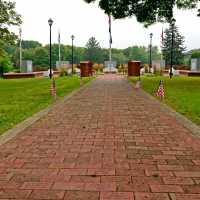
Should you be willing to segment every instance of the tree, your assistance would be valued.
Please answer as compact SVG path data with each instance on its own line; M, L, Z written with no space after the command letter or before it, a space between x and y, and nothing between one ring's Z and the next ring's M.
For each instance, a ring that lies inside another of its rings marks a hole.
M21 18L21 16L17 13L15 11L15 2L10 2L2 1L0 0L0 55L3 55L4 53L3 48L4 44L10 44L14 45L17 40L18 40L18 36L14 33L9 31L8 27L12 25L13 26L18 26L22 23Z
M4 56L0 56L0 66L3 66L3 70L5 74L6 73L9 72L13 70L13 63L10 61L11 55L10 55L6 53L4 53Z
M129 57L132 58L129 60L137 60L142 62L140 63L148 63L148 55L146 49L146 47L144 46L139 46L141 47L135 46L134 45L131 49Z
M173 10L176 5L178 9L197 9L197 5L199 1L200 0L144 0L143 1L139 0L99 0L99 6L106 14L110 14L116 19L123 19L123 18L135 16L138 22L144 24L145 27L147 27L158 22L170 22L173 16ZM97 1L95 0L82 0L87 3L91 3ZM197 11L199 12L197 16L200 16L200 9Z
M39 46L42 46L42 44L37 41L29 40L22 40L21 43L21 47L24 49L28 49L35 48ZM17 45L17 47L20 47L20 42L18 42Z
M50 61L49 57L49 53L48 50L47 50L43 47L37 47L34 52L33 57L33 64L35 65L42 66L40 67L45 66L49 66L49 61Z
M118 63L126 63L127 59L126 58L122 52L118 53L116 53L112 54L112 60L116 61Z
M200 58L200 49L192 49L194 50L190 50L189 53L192 59L193 58Z
M94 63L101 63L103 59L103 55L99 44L94 37L91 37L88 41L85 47L85 49L83 53L83 60L88 61L92 61Z
M181 36L178 31L178 27L176 26L174 26L173 31L173 41L172 58L172 64L176 64L179 65L183 64L184 60L184 52L186 51L186 47L184 47L182 46L184 42L184 36ZM170 65L171 61L171 57L172 39L172 28L171 26L167 29L166 27L164 34L163 51L163 57L165 60L166 65Z

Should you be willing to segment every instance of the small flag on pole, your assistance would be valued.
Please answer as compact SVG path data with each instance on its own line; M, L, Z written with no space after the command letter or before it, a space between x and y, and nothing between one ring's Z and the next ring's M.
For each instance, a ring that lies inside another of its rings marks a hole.
M55 100L57 96L56 94L55 83L54 79L53 79L50 89L51 94L52 92L52 96Z
M109 43L112 44L112 40L111 31L111 17L112 16L108 15L108 19L109 27L110 38L109 39Z
M83 85L83 80L81 76L80 79L80 85Z
M141 86L141 81L139 76L138 80L135 85L134 88L140 88Z
M21 40L21 36L22 30L20 25L19 30L19 34Z
M58 42L60 45L60 30L59 28L58 38Z
M162 80L160 80L157 93L157 96L160 97L164 98L164 90Z
M161 39L162 43L164 40L163 33L163 29L162 27Z

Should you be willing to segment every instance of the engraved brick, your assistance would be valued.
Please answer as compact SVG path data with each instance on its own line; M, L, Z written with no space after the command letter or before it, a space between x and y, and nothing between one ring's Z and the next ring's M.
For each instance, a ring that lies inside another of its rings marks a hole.
M98 192L99 193L100 192L88 191L66 191L65 197L64 200L76 200L74 199L80 200L78 199L83 200L97 200L99 196Z
M101 183L131 183L131 176L101 176Z
M85 183L73 183L59 182L55 182L52 187L52 190L83 190L85 185Z
M37 190L46 190L51 188L52 184L53 183L47 182L24 182L20 188L20 189L24 189Z
M135 170L129 169L131 170L127 169L123 170L124 169L116 169L116 175L123 176L130 176L128 175L133 176L145 176L144 170Z
M199 200L200 198L200 194L175 194L171 193L170 195L172 200Z
M61 169L59 173L59 175L86 175L87 169Z
M174 171L175 176L180 177L200 177L200 172L185 171Z
M145 193L135 192L135 200L170 200L167 194L152 193Z
M107 183L86 183L85 187L85 191L116 191L116 187L115 184Z
M169 184L173 185L171 184L180 185L193 185L195 184L191 178L186 178L172 177L163 177L163 180L165 184Z
M134 200L133 192L100 192L100 200Z
M121 183L123 184L119 184L118 191L128 192L132 191L133 192L150 192L150 188L149 185L141 183L135 184L129 184Z
M150 185L152 192L157 192L162 193L160 192L167 193L171 193L169 192L175 193L179 193L183 192L182 193L184 192L182 188L180 187L182 186L172 185Z
M185 170L183 166L181 165L157 165L158 169L161 170L165 170L176 171L179 170L177 171L181 170Z
M165 171L151 170L145 170L146 176L151 176L156 177L160 176L161 177L165 177L174 176L172 172L170 171Z
M40 175L51 175L49 174L53 175L57 175L58 174L58 170L50 169L33 169L31 172L31 174Z
M200 194L200 185L185 185L181 187L184 189L185 193L191 193L196 194Z
M30 197L30 199L46 199L59 200L63 199L65 192L66 191L58 191L44 190L40 191L42 190L34 190Z
M30 190L19 190L13 189L15 190L2 190L0 191L0 195L1 199L5 198L6 199L13 199L11 198L20 199L28 199L28 198L32 191Z
M87 174L88 175L115 175L115 169L88 169Z
M100 183L100 177L98 176L99 177L87 176L72 176L70 180L70 182L77 183Z

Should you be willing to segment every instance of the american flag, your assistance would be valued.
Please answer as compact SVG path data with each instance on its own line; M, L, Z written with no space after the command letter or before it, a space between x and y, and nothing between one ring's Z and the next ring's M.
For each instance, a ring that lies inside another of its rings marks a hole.
M50 89L51 94L52 92L52 96L55 100L57 96L56 94L55 83L54 79L53 79Z
M19 35L21 39L21 36L22 30L20 25L19 30Z
M80 79L80 85L83 85L83 80L81 76Z
M59 28L58 38L58 42L60 45L60 30Z
M162 43L164 41L163 32L163 28L162 30L161 37Z
M135 85L134 88L140 88L141 86L141 81L139 76L138 80Z
M160 80L157 93L157 96L160 97L164 98L164 90L162 80Z
M111 29L111 17L112 16L108 15L108 19L109 27L110 38L109 39L109 43L112 44L112 40Z

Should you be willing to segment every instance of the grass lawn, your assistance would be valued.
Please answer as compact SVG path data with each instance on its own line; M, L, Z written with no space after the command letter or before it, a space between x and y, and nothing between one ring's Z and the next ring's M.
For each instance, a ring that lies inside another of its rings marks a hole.
M200 77L177 76L173 76L171 79L169 76L155 77L142 76L141 79L142 85L142 89L144 90L164 103L173 109L193 122L200 126ZM164 92L165 95L164 102L161 97L157 97L157 91L159 82L162 77ZM138 77L130 77L130 81L134 83L136 83L138 79Z
M50 94L50 89L52 81L48 78L32 78L10 79L4 79L0 78L0 134L11 128L49 105L53 102L51 92ZM79 88L80 86L80 79L77 77L55 77L55 81L57 97L56 101L57 100L65 96L71 92ZM85 84L90 81L94 79L94 78L89 79L87 76L83 78Z

